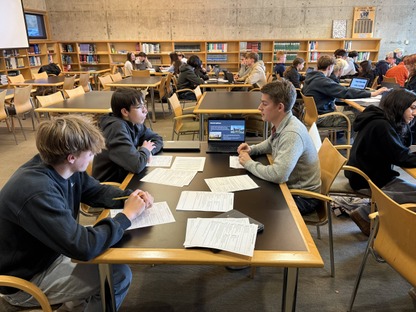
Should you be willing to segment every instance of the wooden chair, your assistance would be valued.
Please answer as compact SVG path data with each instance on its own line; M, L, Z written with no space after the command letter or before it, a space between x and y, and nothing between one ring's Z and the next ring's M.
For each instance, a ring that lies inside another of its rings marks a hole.
M110 75L106 75L104 76L99 76L98 78L100 82L99 87L98 89L103 91L107 91L111 89L110 87L107 87L107 84L112 83L112 80Z
M378 211L369 215L374 221L375 225L371 232L360 268L359 268L349 306L349 311L352 311L353 306L361 279L369 253L373 254L378 262L386 262L405 279L413 286L416 286L416 220L415 204L407 204L401 205L397 203L390 198L371 181L369 183L374 201ZM388 284L383 286L383 291L387 291ZM369 295L374 297L376 294L372 291Z
M347 126L345 127L317 127L321 130L328 131L333 142L336 142L336 131L342 131L346 132L346 144L350 145L351 129L351 123L349 119L346 115L341 112L332 112L320 115L319 116L313 96L306 96L301 93L302 98L304 103L304 109L303 122L306 126L310 127L314 122L316 125L319 118L323 118L329 116L338 116L345 119Z
M64 83L62 87L62 90L64 93L65 96L67 90L71 90L74 89L75 81L75 75L71 75L73 76L65 77L64 79Z
M24 76L21 74L20 74L16 76L7 76L9 83L17 83L24 82L25 80Z
M162 77L161 82L158 87L159 88L155 89L155 100L157 100L160 102L162 109L164 119L165 117L165 113L163 100L165 97L165 101L167 99L166 84L167 77ZM170 110L171 110L170 106L169 109ZM169 103L166 104L169 105Z
M257 88L252 88L248 91L250 92L254 92L259 91L262 89L259 87L255 87Z
M8 129L10 130L11 129L17 146L18 142L15 134L14 127L11 128L10 124L11 120L11 119L6 108L5 107L5 98L7 91L5 90L1 92L0 93L0 121L5 121Z
M123 78L120 72L116 72L118 73L112 74L110 76L113 82L116 82L122 80Z
M266 79L267 83L272 82L273 80L273 74L269 72L267 72L266 75Z
M78 86L82 86L84 90L84 92L90 92L91 90L90 78L90 74L88 73L82 73L84 74L80 74L78 85Z
M167 97L170 97L173 92L174 92L172 86L172 80L173 74L169 72L166 76L166 89Z
M305 223L317 226L318 237L320 240L320 226L328 224L329 241L331 272L331 276L335 277L334 257L333 244L332 221L332 217L329 203L333 200L328 196L332 184L336 177L347 160L346 158L342 156L339 152L331 143L326 137L318 153L320 163L321 177L321 192L319 193L297 189L291 189L290 191L292 195L297 195L305 197L319 199L321 203L317 210L317 218L312 219L309 215L304 217Z
M397 81L396 77L386 77L384 74L382 78L382 82L393 83L397 83Z
M0 275L0 286L11 287L21 290L33 296L39 304L43 312L52 312L52 308L46 296L39 287L32 283L23 279L17 277L5 275Z
M175 92L168 100L174 112L175 117L173 119L174 122L173 127L172 136L172 140L174 140L174 135L177 134L177 140L179 140L179 136L185 134L192 134L192 138L194 140L195 134L199 134L199 122L195 120L198 117L194 114L183 114L183 109ZM193 110L195 107L190 107L186 110Z
M191 103L194 105L196 105L201 97L202 96L202 92L200 86L198 85L195 89L191 89L187 88L178 90L176 90L176 93L180 99L179 94L182 93L186 92L190 92L194 93L196 100L179 99L182 104L183 108L185 108L185 104L190 103Z
M35 130L34 116L37 118L35 114L34 108L31 97L31 85L19 88L15 88L15 93L12 105L6 107L8 113L12 118L12 131L15 131L14 126L13 118L15 117L17 118L24 136L25 140L27 140L23 127L21 120L19 116L28 113L31 115L32 123L33 130Z
M48 76L47 72L44 72L40 73L32 73L32 78L35 79L47 79L48 77Z
M78 86L77 88L65 90L64 92L65 92L67 98L71 98L85 94L84 88L82 86Z
M36 98L38 102L40 107L46 107L64 101L64 98L61 92L59 91L49 95L41 96L37 96ZM53 114L47 113L47 115L48 117Z
M150 77L150 70L132 70L132 76L135 77Z

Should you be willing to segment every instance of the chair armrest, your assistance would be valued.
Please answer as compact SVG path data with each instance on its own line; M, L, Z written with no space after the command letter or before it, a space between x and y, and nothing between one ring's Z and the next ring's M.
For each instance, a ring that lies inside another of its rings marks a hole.
M192 106L184 108L183 109L182 111L185 112L183 111L188 111L192 110L193 111L196 107L196 105Z
M173 117L174 120L184 119L189 118L193 118L191 119L197 118L197 115L191 114L185 114L187 115L176 116L178 117Z
M345 165L341 168L341 169L345 171L345 170L354 172L362 176L366 181L370 181L370 178L361 170L353 166Z
M318 193L310 191L298 189L289 189L290 193L293 195L297 195L305 197L313 198L327 202L332 201L332 198L328 196Z
M352 148L352 145L346 144L344 145L334 145L334 147L338 150L348 150Z
M176 90L176 93L186 92L190 92L195 93L193 89L186 88L184 89Z
M402 207L412 211L416 212L416 203L404 203L406 204L401 204Z

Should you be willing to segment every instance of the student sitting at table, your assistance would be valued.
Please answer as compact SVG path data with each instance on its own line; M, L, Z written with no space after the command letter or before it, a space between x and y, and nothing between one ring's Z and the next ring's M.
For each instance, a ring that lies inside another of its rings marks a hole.
M101 311L100 284L98 265L73 262L71 259L87 261L96 257L118 242L123 236L126 229L131 226L131 221L153 204L153 198L147 192L126 190L102 184L84 172L95 154L99 153L104 146L104 139L101 133L90 121L76 115L68 115L43 122L37 127L36 144L39 154L20 167L0 191L0 274L18 277L32 282L46 295L51 305L62 304L58 311ZM84 227L78 221L80 202L97 207L120 209L120 213L113 218L102 219L93 226ZM118 264L113 267L113 276L116 308L119 308L131 284L132 274L128 265ZM39 306L34 297L23 291L8 287L0 287L1 297L14 306L30 308ZM131 194L126 201L112 199Z
M399 204L408 203L416 203L416 184L410 183L400 178L398 172L393 169L393 165L408 168L416 168L416 154L412 153L409 148L412 141L412 137L409 127L416 115L416 94L403 88L391 92L382 98L379 107L371 105L358 115L353 125L357 135L352 147L350 156L347 164L359 168L387 195ZM350 214L351 218L359 227L364 234L368 236L370 232L370 221L368 217L370 206L361 206ZM349 180L351 187L355 190L368 189L369 185L364 178L357 174L346 170L345 175Z
M239 71L234 77L235 80L240 81L244 81L247 77L251 69L247 64L246 55L244 54L242 54L240 60L240 67Z
M276 76L283 77L284 75L285 70L286 54L282 51L277 51L276 54L276 64L273 70L273 71Z
M300 74L299 71L300 71L304 68L304 64L305 62L303 58L297 57L293 60L293 61L291 65L287 67L284 73L283 72L283 77L289 80L293 84L295 88L301 88L301 83L305 78L305 76Z
M134 68L135 60L135 56L134 52L128 52L127 55L127 59L124 66L124 70L125 76L132 76L132 72Z
M145 66L145 69L148 69L153 67L151 63L148 59L146 53L142 52L140 52L136 58L135 62L136 66L135 67L140 70L140 69L144 69L139 65Z
M147 115L147 110L142 93L136 89L128 88L120 88L115 90L111 99L112 113L102 116L99 121L99 125L102 131L106 141L106 149L94 158L93 167L93 176L102 182L107 181L122 182L129 172L136 173L140 173L146 166L149 161L151 156L159 152L163 145L163 138L143 125Z
M409 72L405 65L404 66L404 62L405 61L401 62L397 65L393 67L392 67L386 72L385 77L390 78L395 78L396 82L402 87L404 87L406 81L409 77ZM404 55L403 60L404 60L408 57Z
M253 85L253 87L260 87L264 86L267 82L266 79L264 62L260 60L258 54L254 52L251 52L246 54L246 64L250 67L250 71L249 74L245 80L245 83Z
M180 61L176 52L172 52L169 54L171 62L171 66L167 69L167 71L172 73L176 76L179 75L179 69L182 64L182 62Z
M181 65L177 84L178 90L188 88L193 89L199 85L204 83L204 79L198 77L194 70L198 67L201 67L202 62L197 55L192 55L187 61L187 63ZM195 94L190 91L188 92L179 92L179 98L182 99L192 100L196 100Z
M405 88L414 92L416 92L416 54L412 54L405 58L404 64L409 72L409 77L405 84Z
M336 61L332 56L324 55L318 59L317 66L318 70L307 74L304 83L302 91L305 96L313 96L319 114L323 114L336 111L335 99L341 99L366 98L376 96L388 90L384 87L372 92L368 91L345 87L337 83L331 79L329 77L333 70ZM317 126L330 127L336 126L345 127L346 123L345 119L340 116L332 116L332 115L318 119ZM344 114L353 122L355 115L352 111L344 111Z
M340 58L338 60L337 58L332 72L330 76L328 77L337 83L340 83L341 76L343 75L344 70L348 65L346 61Z
M356 75L356 71L354 63L354 61L352 58L348 57L348 53L343 49L337 49L334 53L335 58L338 59L340 59L339 58L344 60L347 62L347 66L344 69L342 76L344 78L351 78L351 77Z
M296 99L296 91L291 82L284 80L269 83L262 87L261 92L261 101L259 108L263 121L272 123L273 127L271 136L266 140L258 144L249 146L246 142L242 144L238 147L239 159L240 163L250 172L261 179L276 183L286 183L289 188L303 189L319 193L321 184L319 159L315 148L306 128L299 119L293 116L291 111ZM307 214L314 211L319 203L318 200L298 196L294 196L295 201L301 214ZM273 155L273 164L269 165L264 165L251 159L251 156L261 155L270 153Z
M372 64L371 60L365 60L367 61L363 61L359 64L359 68L358 77L363 77L369 79L368 85L370 88L373 84L375 77L375 72L373 68L372 69Z

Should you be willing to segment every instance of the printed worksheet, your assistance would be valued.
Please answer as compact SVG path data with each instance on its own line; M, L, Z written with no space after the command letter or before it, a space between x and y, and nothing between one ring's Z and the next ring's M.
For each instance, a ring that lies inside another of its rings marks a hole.
M215 178L205 179L205 181L212 192L231 192L245 190L254 189L260 187L247 175L237 175L239 176L234 176Z
M197 173L197 171L183 170L178 170L162 168L156 168L141 179L142 182L157 183L157 184L170 185L180 187L187 185L190 183Z
M170 167L172 162L173 156L151 155L150 160L147 164L148 167Z
M230 168L240 169L244 169L244 167L240 164L238 156L230 156L229 159L229 164Z
M221 212L225 212L229 211L233 209L234 197L234 193L214 192L192 191L182 191L179 201L177 205L176 210L192 211L206 211Z
M171 169L182 170L203 171L204 166L206 157L176 157L175 160L172 165Z

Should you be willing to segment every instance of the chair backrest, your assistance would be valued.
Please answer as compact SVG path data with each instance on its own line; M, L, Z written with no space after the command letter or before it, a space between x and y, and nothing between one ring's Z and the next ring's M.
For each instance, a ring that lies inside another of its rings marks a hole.
M177 77L174 75L172 75L172 81L174 89L175 92L177 90L177 86L178 82L177 81Z
M65 90L64 91L69 99L70 98L71 98L85 94L84 88L82 86L78 86L78 87L73 89Z
M41 107L46 107L51 105L57 103L64 101L64 98L61 92L59 91L52 94L44 96L38 96L36 97Z
M24 76L21 74L20 74L16 76L8 76L8 80L10 83L14 83L23 82L25 81Z
M168 96L170 96L172 93L173 92L171 82L172 84L172 78L173 74L169 72L166 77L166 91Z
M7 119L8 115L7 116L7 111L5 109L5 98L7 91L5 90L1 92L0 93L0 120L2 120Z
M194 89L194 93L196 97L197 101L199 101L200 97L201 99L202 93L200 86L199 85Z
M273 77L272 73L268 72L266 74L266 81L268 82L272 82L273 81Z
M371 190L373 200L377 208L379 217L379 223L378 231L374 240L373 247L380 256L412 285L416 285L416 247L415 243L416 239L416 212L401 206L390 198L372 182L368 180Z
M62 88L64 91L67 90L73 89L75 84L75 75L67 77L64 78L64 83Z
M110 75L106 75L104 76L99 76L98 78L103 89L107 89L107 84L112 82L111 76Z
M301 93L303 101L304 101L304 116L303 120L304 124L310 127L312 124L317 122L318 118L318 113L314 99L312 96L306 96Z
M167 79L166 77L162 77L161 82L158 88L159 96L161 100L166 94L166 79Z
M46 71L39 73L32 73L32 78L35 79L47 79L48 77L48 75Z
M33 109L33 106L31 102L30 97L32 88L31 84L27 86L21 87L16 87L14 93L14 98L13 103L15 107L17 115L18 114L19 114L27 112Z
M173 93L171 97L168 99L170 104L173 109L173 110L175 117L179 117L183 115L182 107L176 93ZM175 132L178 132L181 128L183 124L183 122L181 119L177 119L174 126L175 126Z
M383 77L382 81L384 82L393 83L397 83L397 81L396 77L387 77L383 75Z
M135 77L150 77L150 70L132 70L132 76Z
M116 72L118 73L112 74L110 76L113 82L116 82L122 80L123 78L120 72Z
M325 138L319 150L318 154L320 163L321 177L321 194L328 195L332 184L339 172L347 160L332 144L328 138Z
M82 86L85 92L89 92L91 91L90 84L90 77L89 73L82 73L84 74L80 74L79 81L79 86Z
M315 147L317 151L318 153L322 145L322 143L319 131L316 125L316 123L313 123L310 127L308 131L309 134Z

